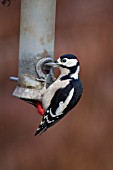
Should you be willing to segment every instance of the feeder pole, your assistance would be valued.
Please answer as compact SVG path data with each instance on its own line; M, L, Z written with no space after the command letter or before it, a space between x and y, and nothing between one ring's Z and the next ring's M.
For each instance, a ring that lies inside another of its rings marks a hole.
M21 3L21 8L20 35L19 56L18 81L18 85L14 92L13 93L14 96L21 98L37 99L36 91L38 86L40 90L40 88L38 82L35 81L37 77L36 69L35 67L38 60L39 59L45 57L49 57L53 59L54 57L54 40L55 22L56 4L56 0L22 0Z

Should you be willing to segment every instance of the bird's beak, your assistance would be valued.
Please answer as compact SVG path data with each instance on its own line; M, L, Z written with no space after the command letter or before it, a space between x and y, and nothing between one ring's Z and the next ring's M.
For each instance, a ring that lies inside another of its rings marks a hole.
M59 65L57 61L53 62L51 62L45 63L45 66L56 67L60 66Z

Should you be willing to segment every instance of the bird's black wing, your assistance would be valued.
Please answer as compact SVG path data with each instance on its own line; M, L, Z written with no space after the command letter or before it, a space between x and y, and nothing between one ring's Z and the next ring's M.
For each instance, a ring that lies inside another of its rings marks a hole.
M67 107L64 111L64 115L65 114L71 110L79 101L81 97L83 89L82 87L82 83L81 83L80 79L76 80L75 80L71 82L73 87L74 87L74 91L73 96L70 102Z
M53 125L57 122L69 112L78 102L80 98L82 91L82 85L78 81L80 80L74 81L76 80L71 80L69 84L64 88L63 89L61 88L57 90L54 96L51 101L51 103L47 110L46 111L46 112L39 126L35 135L39 134L39 133L44 131L48 128Z
M64 106L64 110L62 107L61 112L62 112L61 115L58 116L58 119L60 116L60 118L72 109L78 102L81 96L82 92L82 85L79 79L77 80L71 80L69 84L64 88L62 89L58 89L55 94L51 101L51 103L48 109L46 110L51 110L52 114L57 117L56 112L56 111L59 107L59 103L63 102L62 103L63 107ZM67 103L64 103L68 100L67 99L70 95L69 101L67 105L65 105ZM46 112L45 116L48 115L49 117L49 114L51 119L51 115Z

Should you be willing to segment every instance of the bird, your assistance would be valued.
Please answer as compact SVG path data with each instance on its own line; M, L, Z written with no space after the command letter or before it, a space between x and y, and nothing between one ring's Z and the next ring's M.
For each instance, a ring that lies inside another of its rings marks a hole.
M79 101L82 95L83 87L82 88L82 83L79 77L80 67L80 63L77 57L73 54L65 54L61 56L53 63L55 63L54 66L59 68L60 70L60 74L54 83L53 83L48 87L43 95L41 106L42 104L41 110L43 107L44 113L42 119L36 131L35 136L39 134L40 135L44 132L49 128L54 125L58 122L74 108Z

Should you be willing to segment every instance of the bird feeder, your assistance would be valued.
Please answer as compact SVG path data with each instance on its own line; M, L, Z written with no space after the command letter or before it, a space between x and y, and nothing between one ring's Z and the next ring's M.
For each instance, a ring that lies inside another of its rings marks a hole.
M54 77L50 68L50 67L46 66L46 63L50 62L53 60L54 54L54 40L55 22L56 0L22 0L21 2L20 33L19 54L18 74L18 78L10 78L14 80L16 79L18 82L18 84L16 88L13 93L13 96L23 99L26 99L41 100L41 99L40 91L43 87L46 80L48 85L53 81Z

